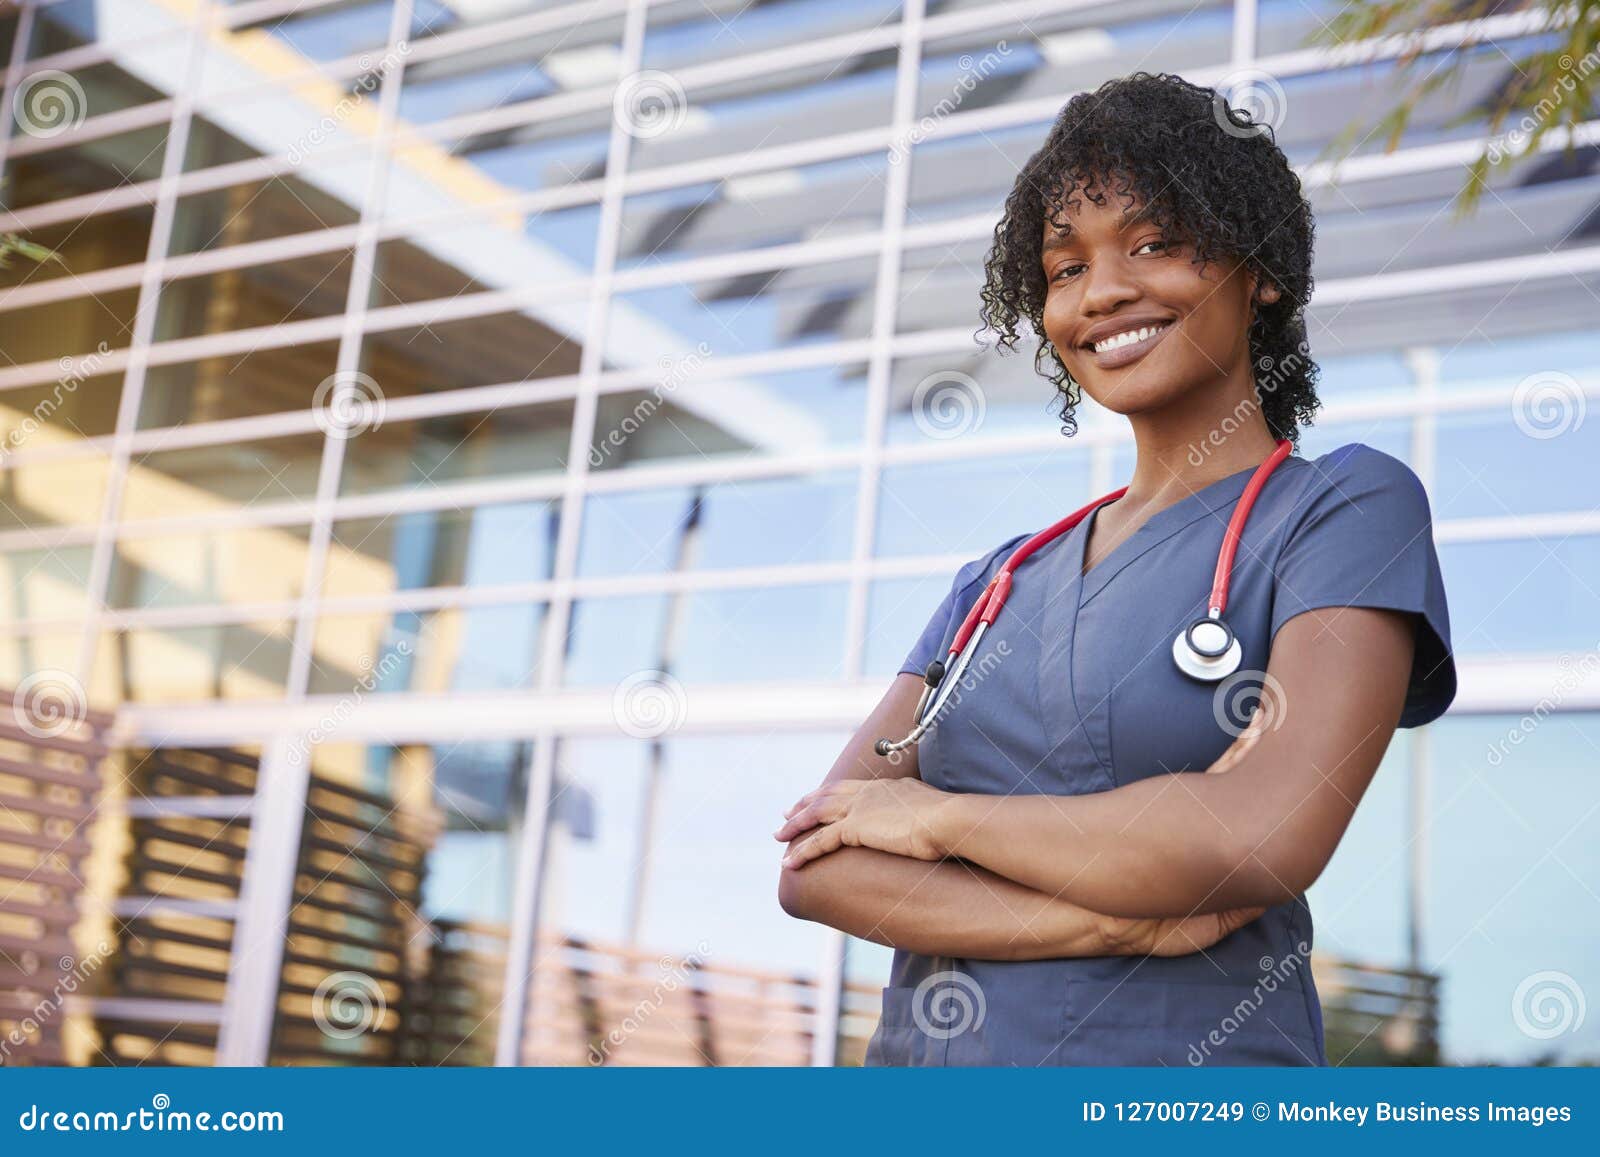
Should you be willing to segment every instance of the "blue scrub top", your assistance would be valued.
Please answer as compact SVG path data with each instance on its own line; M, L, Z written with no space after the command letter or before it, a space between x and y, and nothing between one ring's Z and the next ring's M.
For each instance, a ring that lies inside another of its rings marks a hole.
M1229 747L1248 719L1214 711L1214 702L1254 701L1278 627L1301 612L1334 605L1387 608L1421 615L1402 727L1420 726L1444 713L1457 690L1445 597L1424 487L1405 463L1363 444L1348 444L1313 461L1291 455L1277 467L1256 500L1236 555L1225 616L1243 647L1240 671L1222 684L1195 682L1175 668L1170 646L1177 631L1203 613L1227 522L1254 469L1230 474L1156 513L1084 576L1080 574L1093 515L1019 566L1008 602L976 653L959 695L919 747L920 777L935 787L957 792L1083 794L1174 771L1201 772ZM1321 1009L1309 967L1312 919L1304 897L1272 908L1207 951L1177 958L1103 957L1005 962L895 952L879 1027L868 1045L868 1065L1325 1065ZM1025 533L963 567L900 670L917 674L945 653L968 609Z

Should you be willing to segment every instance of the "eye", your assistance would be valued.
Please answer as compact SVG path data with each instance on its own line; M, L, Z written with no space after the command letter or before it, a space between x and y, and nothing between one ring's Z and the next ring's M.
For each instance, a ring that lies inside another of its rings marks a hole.
M1163 239L1153 239L1142 244L1135 249L1136 254L1141 252L1154 245L1160 251L1164 251L1169 248L1168 243Z
M1069 262L1062 265L1050 279L1053 282L1061 281L1068 275L1075 275L1075 271L1080 271L1085 268L1085 264L1080 262Z

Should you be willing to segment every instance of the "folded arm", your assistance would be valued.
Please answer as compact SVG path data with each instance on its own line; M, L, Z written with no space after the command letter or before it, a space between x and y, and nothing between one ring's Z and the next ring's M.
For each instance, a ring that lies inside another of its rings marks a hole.
M790 915L823 923L863 939L927 955L947 955L989 960L1022 960L1091 955L1179 955L1201 950L1261 913L1259 908L1187 917L1153 918L1108 917L953 857L931 862L866 847L846 848L803 871L783 869L779 886L780 903ZM918 677L902 674L849 743L823 782L915 780L917 769L915 748L901 754L895 763L874 753L871 746L880 735L900 733L911 716L922 685Z
M1311 885L1328 862L1392 737L1403 707L1413 654L1413 619L1399 612L1362 608L1331 608L1298 614L1279 630L1269 663L1267 684L1274 692L1256 715L1261 724L1230 754L1228 775L1163 775L1137 781L1111 791L1081 796L994 796L941 793L921 784L836 785L811 794L793 809L779 835L793 839L789 870L810 871L838 847L866 846L932 861L958 855L1004 878L1104 913L1135 917L1269 905L1292 899Z

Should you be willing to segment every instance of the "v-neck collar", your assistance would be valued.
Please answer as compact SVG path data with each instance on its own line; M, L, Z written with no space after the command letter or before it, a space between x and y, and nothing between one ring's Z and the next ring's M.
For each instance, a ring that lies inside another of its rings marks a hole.
M1072 575L1081 578L1080 604L1093 597L1122 569L1142 554L1196 521L1215 514L1226 524L1228 515L1218 513L1225 507L1230 507L1241 495L1258 466L1250 466L1193 491L1147 518L1135 531L1120 542L1085 575L1083 569L1092 528L1099 511L1110 503L1099 505L1074 528L1076 543L1071 557ZM1299 459L1291 455L1274 470L1268 485Z

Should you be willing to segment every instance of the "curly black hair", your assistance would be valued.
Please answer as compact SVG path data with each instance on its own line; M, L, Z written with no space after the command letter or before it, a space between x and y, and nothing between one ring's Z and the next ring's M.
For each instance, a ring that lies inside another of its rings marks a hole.
M1151 220L1176 244L1187 243L1197 265L1216 259L1239 259L1282 292L1275 303L1254 302L1249 332L1250 357L1256 369L1256 394L1272 436L1298 442L1299 425L1310 423L1319 405L1315 384L1319 371L1309 354L1303 310L1312 290L1313 216L1299 181L1267 126L1217 92L1169 74L1138 72L1073 97L1062 110L1043 145L1020 171L1007 200L985 263L986 281L981 291L983 328L998 333L1001 350L1016 347L1019 319L1028 318L1040 340L1034 367L1053 382L1061 396L1062 431L1069 436L1078 428L1074 414L1082 393L1044 331L1043 312L1048 288L1041 261L1045 219L1061 226L1063 204L1076 204L1079 191L1099 206L1111 192L1130 205L1135 199L1149 206Z

